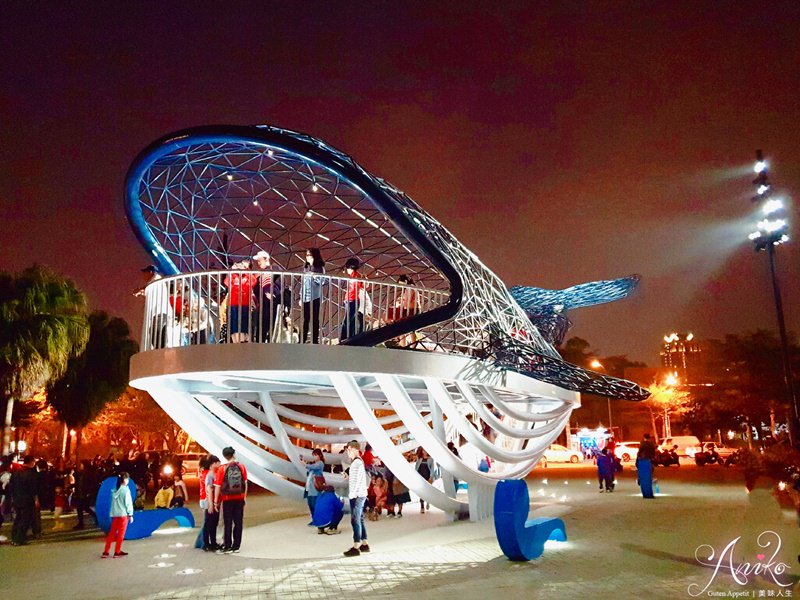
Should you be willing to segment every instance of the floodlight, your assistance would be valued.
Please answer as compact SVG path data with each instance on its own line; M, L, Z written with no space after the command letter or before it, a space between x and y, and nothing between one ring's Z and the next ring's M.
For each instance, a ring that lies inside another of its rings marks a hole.
M769 215L783 208L784 206L781 200L777 199L771 199L766 201L762 207L762 211L764 215Z
M768 233L772 233L778 231L786 226L787 224L786 220L782 219L771 220L763 219L765 220L759 221L757 225L759 229Z

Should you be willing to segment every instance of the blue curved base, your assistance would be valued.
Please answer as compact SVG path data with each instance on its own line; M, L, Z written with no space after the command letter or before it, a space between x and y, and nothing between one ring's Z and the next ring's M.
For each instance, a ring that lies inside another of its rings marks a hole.
M653 470L651 461L648 459L638 459L637 457L636 464L638 475L638 481L643 498L654 498L652 480Z
M186 508L174 508L172 509L161 509L137 511L134 514L134 521L128 525L125 535L126 540L140 539L149 536L163 524L174 519L180 527L194 527L195 523L192 513ZM116 485L116 477L108 477L101 485L97 498L95 509L99 526L105 533L109 531L111 524L110 510L111 506L111 493ZM133 481L129 480L129 487L133 499L136 494L136 487Z
M503 480L498 483L495 490L494 509L495 530L499 545L504 553L512 561L527 561L540 557L544 550L544 545L547 540L567 541L565 523L559 518L537 518L528 520L529 504L529 497L527 485L524 480Z

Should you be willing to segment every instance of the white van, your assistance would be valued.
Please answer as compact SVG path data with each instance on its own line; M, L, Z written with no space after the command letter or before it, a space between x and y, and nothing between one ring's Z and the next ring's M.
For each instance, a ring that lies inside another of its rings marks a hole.
M679 456L686 456L693 458L695 454L701 450L701 444L699 440L696 436L676 436L667 439L662 443L662 447L670 449L674 446L678 446L676 451Z

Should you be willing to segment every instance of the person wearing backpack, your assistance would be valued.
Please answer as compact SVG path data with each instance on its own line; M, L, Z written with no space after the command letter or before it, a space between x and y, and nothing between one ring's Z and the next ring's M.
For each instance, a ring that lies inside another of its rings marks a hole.
M235 450L231 447L227 447L222 450L223 457L229 462L217 469L214 481L214 506L217 511L221 505L224 524L224 540L223 553L238 553L241 545L243 522L243 514L247 489L247 474L245 466L235 460Z

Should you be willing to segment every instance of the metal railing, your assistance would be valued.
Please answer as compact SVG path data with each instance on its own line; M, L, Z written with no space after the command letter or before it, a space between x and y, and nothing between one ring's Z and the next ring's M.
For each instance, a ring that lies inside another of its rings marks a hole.
M152 281L145 288L145 304L141 351L203 344L257 342L268 343L309 343L334 344L363 332L441 306L449 300L448 292L392 283L305 272L229 270L182 274ZM402 336L393 341L399 346L409 345L411 341Z

